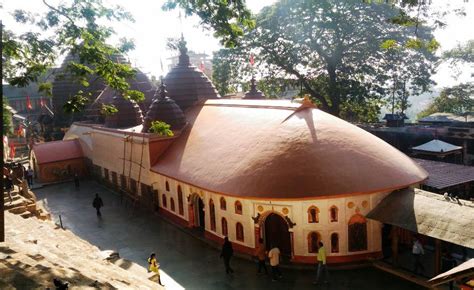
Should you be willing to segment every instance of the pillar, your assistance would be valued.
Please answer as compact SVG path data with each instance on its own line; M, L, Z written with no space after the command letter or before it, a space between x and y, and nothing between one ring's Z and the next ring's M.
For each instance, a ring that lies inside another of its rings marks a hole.
M441 273L441 240L437 239L435 239L435 261L434 270L434 274L437 275Z
M391 241L392 257L392 263L394 267L398 266L399 238L399 228L395 226L393 226L391 235L392 237Z
M293 231L289 231L290 235L291 251L291 260L293 260L295 255L294 250L294 233Z
M190 203L188 203L188 227L192 228L192 226L193 228L195 223L194 218L194 208L192 204Z

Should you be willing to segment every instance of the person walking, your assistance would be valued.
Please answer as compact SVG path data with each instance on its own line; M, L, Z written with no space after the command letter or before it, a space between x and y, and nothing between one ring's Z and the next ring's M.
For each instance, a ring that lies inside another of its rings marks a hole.
M10 203L10 204L13 203L13 199L11 193L12 190L14 190L14 186L11 177L7 176L4 175L3 178L5 192L6 190L9 197Z
M33 186L33 182L34 172L32 168L30 167L32 166L28 166L27 174L26 178L28 182L28 186L31 188Z
M159 265L161 265L157 262L156 255L155 253L151 253L150 257L148 259L148 272L152 272L156 274L158 278L157 280L158 280L159 285L164 286L161 282L161 278L159 270Z
M419 269L421 269L421 274L423 274L425 270L423 265L421 262L421 256L424 255L424 250L422 245L418 239L416 237L414 240L412 251L412 253L414 257L414 273L417 274Z
M76 190L78 190L80 187L80 182L79 177L77 173L75 173L74 176L74 182Z
M272 245L268 255L270 261L270 265L272 270L272 281L276 281L280 278L282 278L282 276L281 272L279 268L280 258L280 252L279 248L273 245Z
M227 236L224 239L224 242L220 256L220 257L224 259L225 269L227 274L233 273L234 272L232 268L230 266L230 260L233 255L233 250L232 245Z
M319 241L318 248L319 246L318 251L317 258L318 262L317 267L317 273L316 280L312 283L317 284L320 282L321 274L324 271L325 278L324 283L328 283L329 274L328 271L326 261L326 250L323 243Z
M94 199L92 204L95 209L96 209L97 215L98 217L102 217L101 216L100 208L104 206L102 199L100 198L98 194L97 193Z
M261 237L259 240L259 245L258 245L256 250L256 254L258 261L258 272L256 273L260 274L263 267L266 275L268 275L268 273L265 262L266 256L266 251L265 247L263 243L263 239Z

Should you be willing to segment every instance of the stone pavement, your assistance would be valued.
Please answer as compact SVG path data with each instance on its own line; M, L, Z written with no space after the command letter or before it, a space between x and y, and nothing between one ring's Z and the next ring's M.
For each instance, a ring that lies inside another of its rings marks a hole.
M52 219L57 221L60 214L64 227L103 250L117 250L120 256L146 267L146 259L151 252L156 252L162 271L162 280L167 289L333 289L360 289L367 290L424 289L416 285L376 269L370 268L330 271L330 285L312 285L316 271L283 269L283 279L273 283L269 277L256 274L256 265L251 261L235 258L230 262L235 271L233 275L225 275L223 262L219 257L219 251L188 234L157 216L139 209L133 209L121 203L118 195L94 181L82 182L80 190L76 191L72 182L48 186L35 190L38 199L52 215ZM92 203L95 193L99 193L105 205L102 211L102 219L97 218Z

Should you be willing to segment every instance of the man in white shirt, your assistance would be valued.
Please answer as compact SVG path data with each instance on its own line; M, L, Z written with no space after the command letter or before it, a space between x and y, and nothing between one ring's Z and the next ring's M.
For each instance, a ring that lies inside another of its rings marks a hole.
M424 255L424 251L423 246L417 238L415 238L414 241L413 245L412 252L413 255L415 260L414 265L414 273L416 274L418 273L418 269L421 269L421 273L424 273L424 269L425 270L423 265L421 262L421 256Z
M268 255L270 261L270 265L272 269L272 281L277 281L279 277L280 279L282 276L282 275L279 268L280 256L280 252L279 248L273 245L272 245Z

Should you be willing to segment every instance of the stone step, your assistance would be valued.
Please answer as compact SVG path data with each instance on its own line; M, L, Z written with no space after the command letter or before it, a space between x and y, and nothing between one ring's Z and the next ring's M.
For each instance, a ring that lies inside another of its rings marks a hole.
M17 194L13 195L12 193L12 201L14 201L22 198L21 197L21 196ZM4 202L5 204L10 202L10 198L9 198L8 194L4 194Z
M27 212L27 210L26 206L22 205L20 206L19 206L8 209L8 212L15 214L21 214L25 212L26 210Z
M14 200L11 204L9 201L4 204L4 206L5 210L9 210L17 207L24 206L26 205L23 199L19 198L21 199Z
M24 212L18 215L22 216L21 217L26 219L27 218L34 216L31 212L27 210L27 211Z

